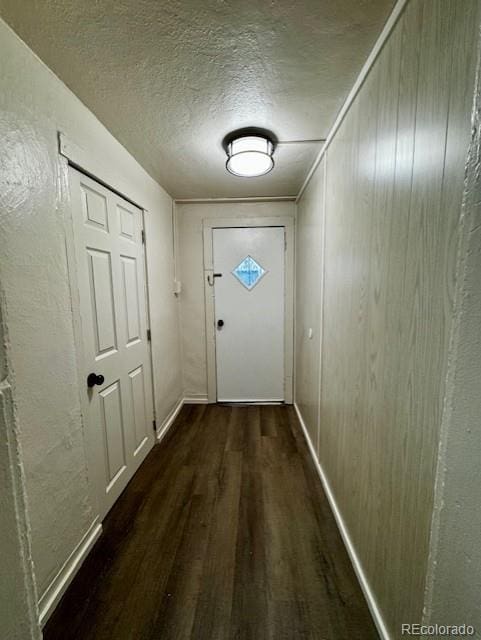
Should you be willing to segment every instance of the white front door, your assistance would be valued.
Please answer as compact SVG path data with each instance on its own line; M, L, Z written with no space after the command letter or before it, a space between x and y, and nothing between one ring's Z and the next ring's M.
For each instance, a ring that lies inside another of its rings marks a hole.
M217 396L218 401L243 402L284 401L284 326L285 304L285 227L250 227L246 228L213 228L213 247L215 299Z
M108 512L151 448L154 442L152 385L149 347L147 339L147 317L145 271L142 237L142 211L104 187L70 167L69 174L72 204L76 266L82 340L81 390L85 424L90 455L89 471L95 484L101 519Z

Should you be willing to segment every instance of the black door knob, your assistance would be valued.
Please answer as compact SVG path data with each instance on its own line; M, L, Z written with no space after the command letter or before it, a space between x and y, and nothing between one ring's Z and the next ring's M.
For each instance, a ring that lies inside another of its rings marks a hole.
M96 385L102 385L104 382L104 376L102 375L98 375L94 373L90 373L87 378L87 384L89 388L90 388Z
M224 321L221 319L220 318L217 322L217 326L219 329L223 327L224 325Z

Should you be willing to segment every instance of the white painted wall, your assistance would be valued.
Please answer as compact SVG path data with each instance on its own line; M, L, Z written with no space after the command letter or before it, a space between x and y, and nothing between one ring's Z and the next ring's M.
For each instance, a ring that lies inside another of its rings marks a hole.
M181 324L184 389L186 397L205 401L207 397L207 379L204 288L203 271L203 253L202 220L208 218L239 218L246 217L295 216L295 202L251 202L179 203L175 205L176 216L178 252L178 276L182 283L181 304Z
M173 202L165 192L157 187L156 204L145 217L147 247L150 311L152 334L152 350L155 392L155 407L157 423L158 434L183 395L183 387L181 353L180 318L180 302L173 292L175 270L174 257L174 235Z
M295 340L296 350L295 401L302 415L314 447L317 452L319 436L320 355L321 335L322 297L321 292L323 264L323 221L325 164L324 159L308 185L298 205L296 225L296 323Z
M178 326L178 304L172 293L173 251L171 199L88 110L17 37L4 22L0 20L0 138L3 144L0 159L0 232L1 282L4 304L4 320L8 327L7 355L10 363L9 377L15 404L22 450L32 536L32 551L39 594L43 593L90 526L95 515L89 502L88 479L78 392L77 367L65 246L65 222L69 201L66 163L58 154L57 131L61 130L90 156L105 164L123 192L148 209L147 230L149 244L148 265L149 270L157 418L160 424L182 394Z

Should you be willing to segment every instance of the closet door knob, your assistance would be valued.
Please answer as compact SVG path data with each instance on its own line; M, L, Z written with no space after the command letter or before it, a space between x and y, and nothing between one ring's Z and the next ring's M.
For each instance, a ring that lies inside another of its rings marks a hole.
M87 378L87 384L89 388L90 388L96 385L102 385L104 382L104 376L100 374L99 375L95 373L90 373Z
M220 329L224 326L224 321L221 319L220 318L217 322L217 328Z

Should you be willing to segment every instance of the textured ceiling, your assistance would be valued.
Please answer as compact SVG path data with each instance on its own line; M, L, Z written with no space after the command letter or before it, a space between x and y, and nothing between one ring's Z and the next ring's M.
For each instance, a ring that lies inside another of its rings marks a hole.
M225 134L240 127L255 126L272 130L281 141L325 138L341 106L394 5L394 0L182 0L87 0L0 0L0 14L45 63L68 85L142 165L175 198L194 198L296 195L320 147L318 143L280 145L275 153L276 167L268 176L250 179L232 177L224 170L225 154L220 143Z

